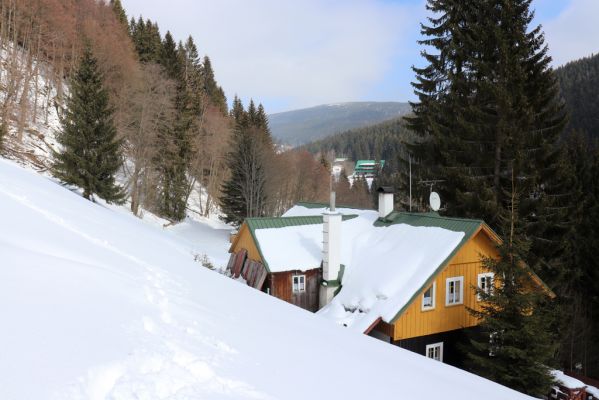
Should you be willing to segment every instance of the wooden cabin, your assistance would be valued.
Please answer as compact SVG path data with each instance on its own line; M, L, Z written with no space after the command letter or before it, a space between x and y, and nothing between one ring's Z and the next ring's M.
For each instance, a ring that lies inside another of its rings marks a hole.
M291 258L287 264L271 266L261 250L267 244L257 240L257 232L261 230L283 229L292 227L313 226L321 226L323 222L323 216L297 216L293 217L265 218L250 218L246 219L233 239L230 249L231 256L228 267L233 277L246 279L249 285L280 299L315 313L319 308L319 289L322 278L321 261L315 262L309 265L297 263ZM252 280L251 272L254 267L263 271L264 279ZM280 244L283 250L285 244Z
M373 335L398 346L454 365L459 364L461 358L455 344L464 339L465 329L476 327L479 322L467 309L479 310L481 302L475 288L491 291L495 284L494 275L484 267L483 258L498 258L497 246L501 240L484 221L477 220L442 217L435 213L426 213L418 214L394 212L384 218L379 219L376 224L383 226L395 224L405 224L416 227L433 227L464 233L463 238L445 259L412 295L390 320L386 321L381 320L372 326ZM541 290L553 297L551 290L529 269L532 290Z
M468 308L476 309L481 305L475 287L491 291L496 283L493 274L484 267L483 258L498 258L497 246L501 240L483 221L444 217L436 213L410 213L393 211L392 189L383 187L379 191L379 211L341 208L332 213L325 204L299 203L280 218L248 218L232 242L230 267L233 277L242 277L251 285L278 298L319 314L336 323L437 360L455 365L461 362L456 343L462 340L465 330L476 327L479 322L468 312ZM340 244L331 247L333 229L326 223L335 215L339 215ZM554 296L543 282L529 269L531 290L539 290ZM263 273L251 272L262 267Z

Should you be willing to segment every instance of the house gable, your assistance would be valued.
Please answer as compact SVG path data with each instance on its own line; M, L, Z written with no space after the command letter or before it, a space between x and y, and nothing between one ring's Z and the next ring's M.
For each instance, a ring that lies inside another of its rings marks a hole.
M479 305L475 289L478 283L478 275L488 272L483 266L483 257L498 258L495 240L481 227L462 245L455 252L423 286L413 297L410 301L387 326L380 327L394 340L400 340L470 327L478 325L478 320L468 312L467 308L477 309ZM462 296L459 303L447 305L446 290L449 278L461 279ZM434 284L435 291L433 307L423 310L422 305L423 293Z
M471 327L478 325L479 321L468 312L468 308L480 310L480 302L476 294L476 288L479 283L479 275L488 274L488 270L484 265L484 258L498 259L499 255L497 247L501 242L500 238L485 224L481 222L478 228L465 237L462 242L439 268L413 296L410 300L389 323L382 323L376 328L395 340L401 340ZM460 304L447 305L447 285L448 279L461 277L463 298ZM542 290L552 298L556 296L537 275L524 263L522 267L527 269L531 278L531 289ZM423 294L434 285L434 306L427 309L422 308Z
M259 262L265 265L263 258L249 229L245 221L241 226L233 241L229 250L229 252L235 254L244 249L248 252L248 256L251 260Z

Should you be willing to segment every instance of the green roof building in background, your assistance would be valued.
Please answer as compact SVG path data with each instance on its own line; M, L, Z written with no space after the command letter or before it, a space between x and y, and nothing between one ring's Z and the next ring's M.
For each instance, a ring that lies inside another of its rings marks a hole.
M385 164L385 160L375 161L377 160L357 160L354 171L354 175L357 176L369 177L373 177L381 170L382 170Z

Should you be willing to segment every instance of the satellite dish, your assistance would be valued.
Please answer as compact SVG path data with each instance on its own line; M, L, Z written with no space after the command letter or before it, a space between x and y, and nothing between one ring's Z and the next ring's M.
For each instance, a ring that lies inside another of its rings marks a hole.
M429 199L430 206L432 210L436 212L437 211L440 209L441 203L440 197L438 193L434 192L431 192Z

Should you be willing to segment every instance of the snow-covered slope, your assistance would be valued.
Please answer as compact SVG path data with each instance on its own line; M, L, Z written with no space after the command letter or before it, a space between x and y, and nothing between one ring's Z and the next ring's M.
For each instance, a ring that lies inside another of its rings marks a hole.
M190 257L189 248L174 236L124 213L89 202L47 179L0 159L0 379L0 399L318 399L362 399L402 395L401 398L488 399L524 399L528 397L462 371L331 324L316 316L204 268Z

